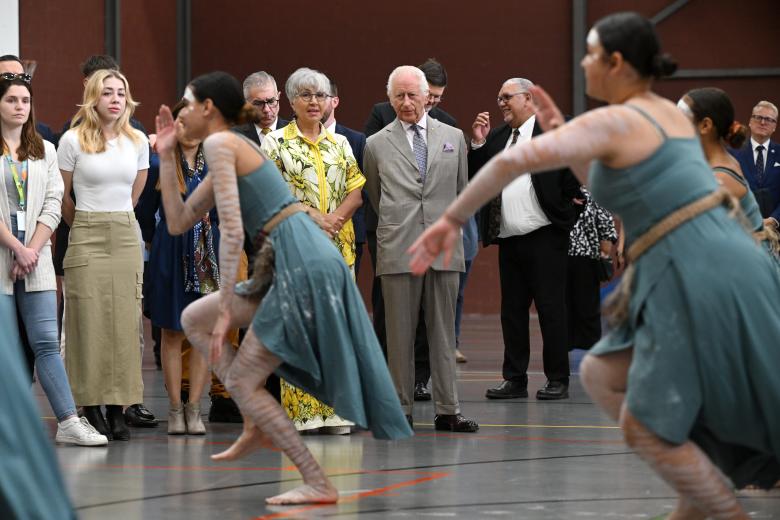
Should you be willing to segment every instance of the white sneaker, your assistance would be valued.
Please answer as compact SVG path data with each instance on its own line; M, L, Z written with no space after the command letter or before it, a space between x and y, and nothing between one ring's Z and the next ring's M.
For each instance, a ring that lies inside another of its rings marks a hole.
M58 424L58 428L55 440L57 443L72 444L83 446L104 446L108 444L108 438L101 434L90 424L86 418L73 417Z

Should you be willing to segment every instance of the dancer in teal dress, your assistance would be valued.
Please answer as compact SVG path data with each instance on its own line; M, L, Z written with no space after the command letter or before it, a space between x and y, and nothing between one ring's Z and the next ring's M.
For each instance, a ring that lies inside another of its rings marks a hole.
M776 229L765 226L756 198L750 189L738 162L726 149L726 144L733 149L740 149L748 134L748 128L735 121L733 104L726 93L720 89L709 87L690 90L678 102L678 106L691 120L697 128L705 156L719 183L738 199L745 218L754 236L780 266L780 259L778 255L778 242Z
M39 415L39 409L29 389L29 381L24 363L16 316L16 307L13 296L0 295L0 330L2 334L0 342L0 393L3 397L0 401L0 519L76 519L64 485L51 444L44 431Z
M589 181L594 200L621 217L627 237L630 274L624 276L613 316L624 319L592 349L581 366L582 382L594 401L621 425L627 442L681 497L669 519L748 519L732 489L750 483L769 488L780 476L780 378L775 377L780 361L780 323L775 316L780 283L772 260L723 204L733 199L718 188L690 122L675 105L651 92L653 79L673 73L675 64L662 53L652 23L635 13L618 13L598 21L587 37L588 54L582 59L588 94L611 105L591 111L567 123L549 96L539 86L532 89L539 122L546 131L543 135L511 148L490 161L440 219L410 247L412 271L422 273L442 251L448 261L464 220L523 172L543 171L569 165L583 182Z
M169 231L174 234L184 232L216 203L221 224L220 261L221 289L187 306L182 316L182 325L192 344L211 359L216 371L245 416L243 434L231 448L213 459L232 460L269 441L279 447L303 474L303 486L266 500L273 504L336 502L338 493L309 452L286 414L262 385L272 371L334 408L339 415L371 431L377 438L398 439L411 435L370 321L352 275L338 250L314 221L320 213L298 204L278 170L251 142L228 128L254 119L254 109L245 103L239 81L224 72L214 72L194 79L184 93L187 104L178 115L187 138L205 138L204 149L210 174L184 202L179 193L175 179L173 150L176 140L170 109L161 107L157 120L157 148L161 159L160 182ZM253 272L257 279L234 289L237 267L246 229L258 242L267 241ZM252 325L236 354L225 342L228 329ZM261 301L250 290L259 284L267 291ZM266 256L268 243L272 245L274 257Z

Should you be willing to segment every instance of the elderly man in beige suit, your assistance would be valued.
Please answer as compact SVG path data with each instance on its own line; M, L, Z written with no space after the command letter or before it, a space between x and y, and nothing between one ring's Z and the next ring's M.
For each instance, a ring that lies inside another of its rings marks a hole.
M416 67L400 66L390 74L387 87L388 96L397 116L394 121L368 139L364 154L364 172L369 199L378 216L377 239L377 275L381 276L386 316L388 363L403 408L411 425L414 387L414 338L421 305L425 316L431 360L436 430L471 432L479 430L477 423L460 415L456 383L454 345L454 321L459 275L464 269L462 243L458 245L449 266L445 267L441 259L422 277L414 277L410 272L407 249L419 235L439 217L467 183L467 153L462 131L428 117L424 109L429 87L424 74Z

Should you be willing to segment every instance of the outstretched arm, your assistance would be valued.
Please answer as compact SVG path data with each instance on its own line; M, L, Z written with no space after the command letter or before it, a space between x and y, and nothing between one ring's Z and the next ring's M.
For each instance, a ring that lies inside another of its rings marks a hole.
M226 131L210 135L204 142L204 153L212 182L220 224L220 243L219 256L220 278L220 313L212 335L211 352L211 360L218 359L229 329L231 304L235 296L234 290L244 238L244 229L242 224L236 171L237 151L240 138Z
M581 164L593 159L611 158L615 145L615 136L626 131L623 117L618 112L619 108L607 107L589 112L555 129L525 143L519 144L497 155L485 165L456 200L449 207L441 218L415 241L409 250L412 257L410 264L414 274L423 274L440 253L444 252L445 266L451 257L458 231L464 222L483 205L494 197L523 172L541 172L562 167L571 164ZM583 183L588 179L580 172L579 180Z
M156 118L157 139L156 144L160 160L160 185L167 224L169 232L173 235L182 234L192 228L214 205L214 195L210 174L185 201L182 199L177 180L175 162L177 160L175 150L176 140L173 117L168 106L162 105Z

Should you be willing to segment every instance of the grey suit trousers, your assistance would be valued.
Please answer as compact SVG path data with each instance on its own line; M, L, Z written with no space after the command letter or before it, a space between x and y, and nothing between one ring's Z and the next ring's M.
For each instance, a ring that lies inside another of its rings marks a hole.
M421 278L407 273L382 275L381 281L385 307L388 364L404 413L412 415L414 386L414 343L420 308L422 307L426 322L431 370L433 400L436 414L459 414L454 348L455 342L454 325L456 302L459 283L459 272L430 270Z

